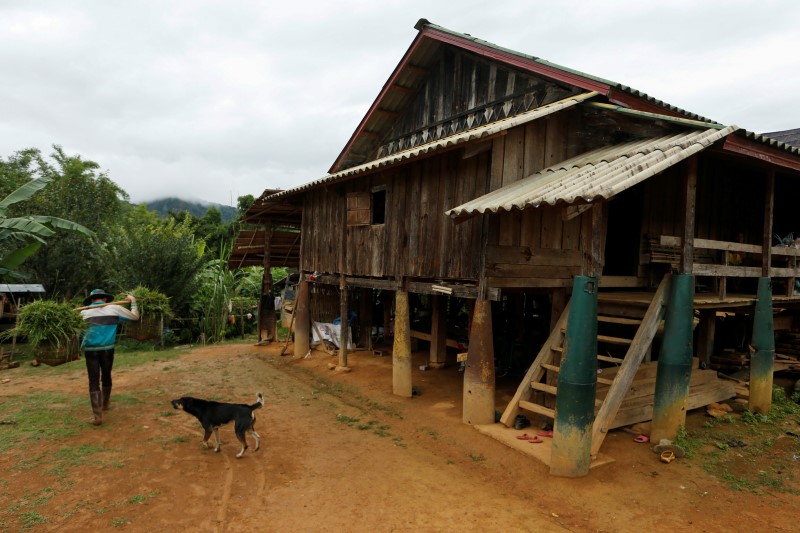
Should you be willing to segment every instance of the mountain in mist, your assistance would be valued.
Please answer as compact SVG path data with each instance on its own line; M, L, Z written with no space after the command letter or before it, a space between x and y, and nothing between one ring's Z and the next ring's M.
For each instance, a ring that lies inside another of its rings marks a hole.
M149 210L154 211L162 217L167 217L170 211L179 212L185 211L197 218L203 217L208 210L213 207L220 211L223 222L228 223L237 217L237 208L215 203L196 200L186 200L174 197L170 197L141 203L146 204Z

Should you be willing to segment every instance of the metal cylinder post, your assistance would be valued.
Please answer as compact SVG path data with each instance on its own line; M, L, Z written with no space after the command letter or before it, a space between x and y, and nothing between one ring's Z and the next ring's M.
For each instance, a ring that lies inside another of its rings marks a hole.
M493 336L491 314L491 302L487 300L477 300L473 312L469 340L467 360L464 374L462 419L465 424L491 424L495 422L495 374L493 344Z
M409 308L408 291L396 291L395 298L394 339L392 356L393 382L393 393L399 396L412 397L412 365Z
M775 349L771 280L767 277L761 277L758 282L757 299L753 322L752 344L755 351L751 354L750 369L750 385L749 410L754 413L767 414L771 409L774 367Z
M680 429L685 423L687 402L691 380L693 347L693 315L694 275L673 275L668 306L665 315L664 333L657 368L651 435L651 441L658 442L662 439L675 440Z
M591 460L592 427L594 418L597 376L597 277L576 276L573 283L573 291L557 385L556 410L550 468L550 474L566 477L579 477L588 474Z
M310 311L309 306L310 302L309 285L306 280L301 280L298 287L295 303L294 316L294 354L295 358L301 358L306 356L310 350Z

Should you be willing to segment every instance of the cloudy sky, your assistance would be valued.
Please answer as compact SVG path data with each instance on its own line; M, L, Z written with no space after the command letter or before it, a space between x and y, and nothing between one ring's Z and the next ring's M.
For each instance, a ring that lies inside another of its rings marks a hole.
M95 162L137 202L172 196L235 205L238 195L258 195L266 188L288 188L324 176L416 35L414 24L420 19L509 48L634 87L666 102L718 121L762 133L800 127L800 3L796 0L549 1L398 0L210 1L0 0L0 158L33 146L50 155L54 143Z

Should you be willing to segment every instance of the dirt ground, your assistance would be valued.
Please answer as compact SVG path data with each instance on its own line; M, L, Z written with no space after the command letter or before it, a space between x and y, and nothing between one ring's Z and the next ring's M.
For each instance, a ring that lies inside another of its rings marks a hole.
M370 351L349 354L350 373L329 371L330 356L317 350L306 360L279 356L281 345L229 344L183 350L178 357L115 369L113 406L101 428L86 424L90 413L83 360L61 366L59 371L0 372L0 402L16 406L17 430L26 427L32 432L24 446L1 446L0 531L197 531L201 532L432 531L590 531L607 532L690 531L695 532L796 531L800 510L799 493L737 491L707 473L696 457L663 464L647 445L634 442L629 432L611 432L601 451L615 460L580 479L553 478L544 464L461 423L461 375L455 366L428 372L417 371L426 354L415 355L414 384L422 394L409 399L392 396L391 357L375 357ZM195 417L172 409L168 400L185 395L251 404L260 390L268 403L258 414L256 428L262 437L261 449L236 460L239 448L230 425L221 430L222 453L201 448L202 431ZM35 409L20 410L20 400L50 398L58 419L72 429L55 440L42 428L24 426ZM12 409L0 409L5 420Z

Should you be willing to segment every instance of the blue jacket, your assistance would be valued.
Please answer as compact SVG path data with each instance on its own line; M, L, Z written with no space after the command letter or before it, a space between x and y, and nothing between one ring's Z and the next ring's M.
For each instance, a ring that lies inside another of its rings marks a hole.
M89 327L84 336L81 348L87 351L93 351L106 350L114 348L117 329L120 322L124 320L139 320L138 302L131 302L131 311L119 305L105 305L101 302L96 302L91 306L104 306L93 309L86 309L80 312L84 319L89 323Z

